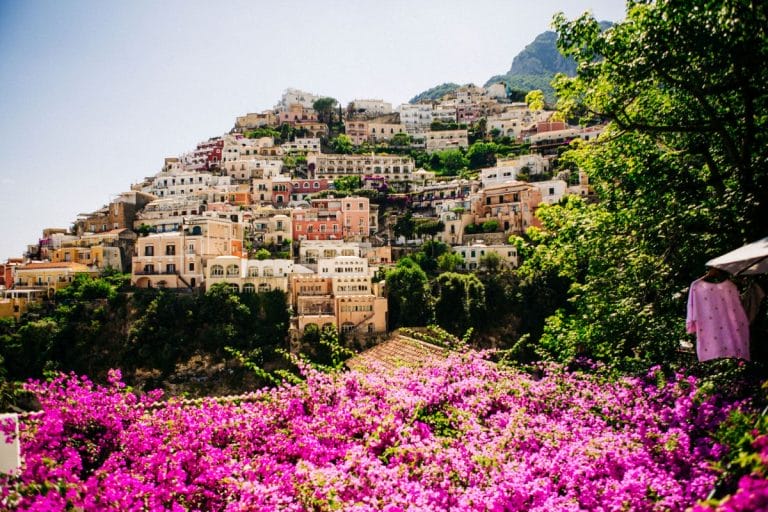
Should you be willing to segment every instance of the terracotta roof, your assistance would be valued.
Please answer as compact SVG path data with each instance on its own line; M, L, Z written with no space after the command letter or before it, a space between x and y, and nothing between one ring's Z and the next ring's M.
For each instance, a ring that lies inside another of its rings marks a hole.
M448 349L434 345L402 335L397 336L359 354L345 362L348 368L359 371L368 371L375 367L379 367L391 372L403 366L412 367L419 367L437 359L444 359L448 354Z

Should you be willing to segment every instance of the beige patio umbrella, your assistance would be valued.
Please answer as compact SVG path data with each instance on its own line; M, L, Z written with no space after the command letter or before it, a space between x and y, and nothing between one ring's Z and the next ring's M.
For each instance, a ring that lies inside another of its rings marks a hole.
M727 272L734 276L745 275L751 275L768 273L768 237L746 245L708 261L705 266L716 268Z

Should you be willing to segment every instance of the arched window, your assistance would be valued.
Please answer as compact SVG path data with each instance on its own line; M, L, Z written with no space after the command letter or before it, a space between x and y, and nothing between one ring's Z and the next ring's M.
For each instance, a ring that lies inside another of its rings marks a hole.
M239 267L240 266L232 264L234 265L229 265L228 264L226 273L228 277L238 276L239 274Z
M233 293L238 293L240 292L239 285L235 283L230 283L228 286Z
M258 277L259 275L259 268L257 267L250 267L248 271L248 276L251 277Z
M219 265L213 265L211 268L210 275L213 276L223 276L224 274L224 270L223 266Z
M266 292L270 291L270 285L266 283L260 283L258 287L259 294L260 293Z
M255 293L256 291L255 285L251 283L247 283L243 285L243 293Z

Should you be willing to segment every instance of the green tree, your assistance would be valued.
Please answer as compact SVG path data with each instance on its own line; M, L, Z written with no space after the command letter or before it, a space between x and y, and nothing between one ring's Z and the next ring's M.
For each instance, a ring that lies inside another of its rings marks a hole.
M255 254L255 259L259 260L263 260L270 259L272 255L271 255L270 251L264 248L260 248Z
M768 127L768 50L764 28L768 23L768 4L738 0L721 0L702 4L692 0L682 1L663 0L655 2L629 1L626 20L602 32L598 22L586 15L569 23L561 13L553 21L559 33L558 45L562 52L577 59L578 76L571 79L560 76L556 84L561 100L558 106L567 114L585 111L590 117L610 120L615 132L642 135L665 150L660 153L659 158L676 160L677 175L672 182L654 172L643 183L633 178L633 186L644 185L637 193L642 193L651 185L674 183L694 198L691 207L704 207L704 201L718 202L713 221L706 231L718 231L728 247L766 235L764 220L768 217ZM599 177L607 178L616 171L613 166ZM711 249L715 254L723 245L718 244Z
M435 219L420 219L416 224L415 230L418 235L423 236L427 236L431 238L443 231L445 226L442 222Z
M362 188L362 181L361 177L356 175L350 176L345 176L333 179L334 190L338 191L353 192L358 189Z
M431 317L431 306L429 298L428 278L425 272L414 262L409 258L403 258L398 263L396 267L386 273L385 279L389 311L389 322L392 329L401 326L422 326L427 324Z
M395 237L403 236L406 241L412 238L415 232L416 223L410 211L405 211L407 212L398 217L393 229Z
M454 272L461 267L464 263L463 257L459 253L453 252L447 252L440 255L437 259L437 266L440 271L445 272Z
M481 225L482 232L486 233L490 233L499 231L500 226L498 220L487 220L489 221L484 221Z
M535 111L543 110L545 106L545 96L542 90L530 90L525 96L525 102L530 110Z
M588 15L568 23L561 14L555 21L560 49L577 60L579 72L575 78L558 77L556 85L561 99L558 106L570 117L581 113L585 120L609 120L608 137L600 144L577 144L561 157L569 167L587 171L601 201L591 206L576 200L538 210L544 230L531 232L532 251L520 270L523 290L540 290L542 281L568 290L569 302L554 294L545 306L558 311L547 319L538 348L544 355L565 361L582 354L631 368L674 359L678 340L684 336L685 293L690 282L701 274L706 259L766 234L764 220L768 215L768 199L766 125L766 80L768 52L761 27L766 26L766 6L737 1L709 2L629 2L626 20L605 31Z
M329 97L323 97L313 101L313 109L317 112L319 120L327 125L329 129L329 133L334 120L334 115L338 102L336 99Z
M421 249L411 257L428 275L433 275L437 273L438 267L438 260L440 256L450 251L450 247L446 244L442 242L433 240L428 240L422 244Z
M462 274L447 272L439 275L434 284L435 306L435 319L438 325L455 334L462 334L471 327L476 327L482 323L486 313L485 290L483 283L473 274Z
M389 145L396 147L409 147L412 143L412 137L407 133L396 133L392 138Z
M279 139L281 135L280 132L271 127L262 127L246 132L245 137L251 139L267 137L275 139Z
M330 142L330 146L334 154L353 154L354 148L351 138L345 134L340 134L334 138Z
M479 267L484 270L490 273L498 272L501 268L502 264L502 260L498 253L494 252L489 252L479 258Z
M497 161L496 156L497 146L495 143L478 141L471 145L467 151L466 158L468 159L469 167L472 169L477 169L491 167L495 166Z
M439 169L443 175L454 176L467 167L469 163L463 152L458 149L449 149L435 152L430 163L435 164L435 160L436 158L437 169Z

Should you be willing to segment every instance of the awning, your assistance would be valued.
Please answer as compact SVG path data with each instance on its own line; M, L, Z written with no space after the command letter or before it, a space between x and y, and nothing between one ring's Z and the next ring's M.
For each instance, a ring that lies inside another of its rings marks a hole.
M768 237L757 241L734 250L711 260L706 263L706 267L713 267L727 272L733 275L751 275L768 273Z

